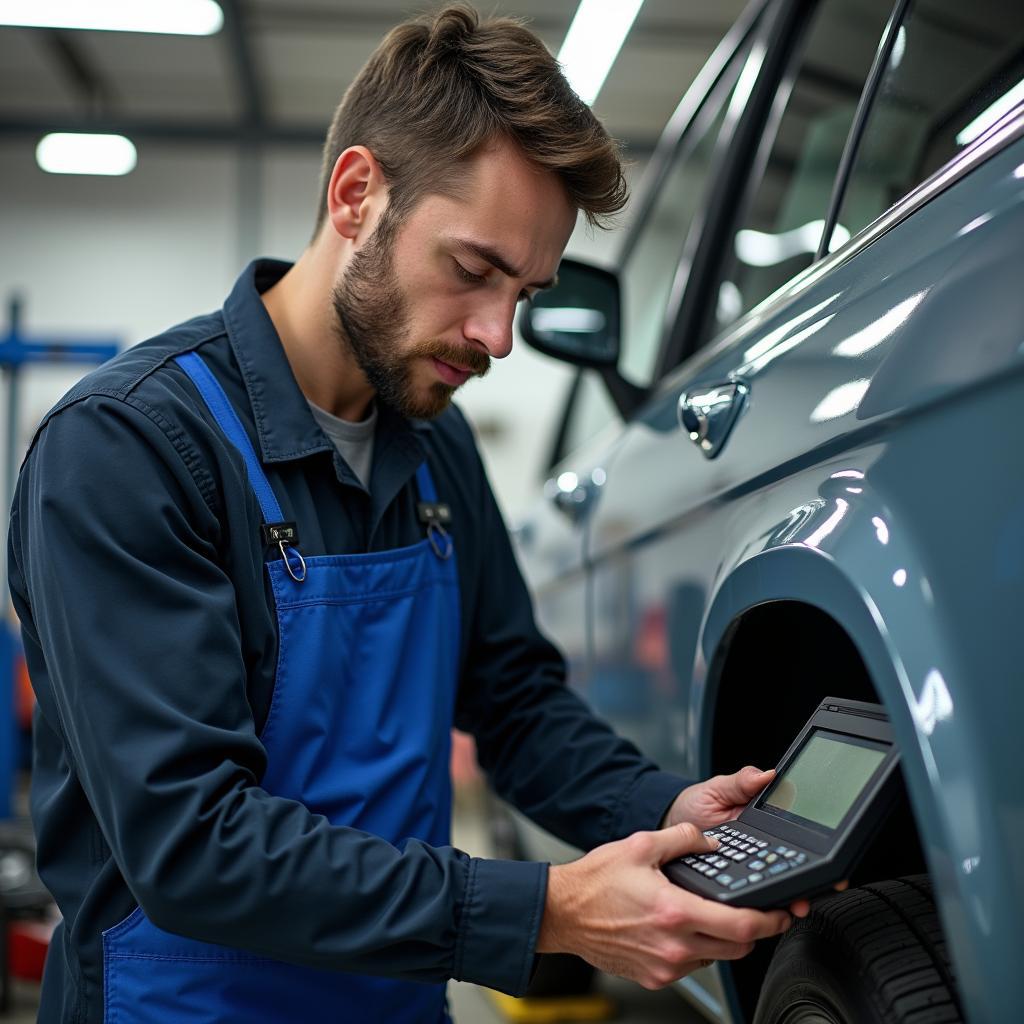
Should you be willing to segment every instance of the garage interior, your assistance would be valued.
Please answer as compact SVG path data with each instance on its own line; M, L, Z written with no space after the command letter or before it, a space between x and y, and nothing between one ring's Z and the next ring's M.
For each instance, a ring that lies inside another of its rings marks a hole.
M672 179L677 130L691 124L705 165L722 158L726 174L692 192L707 201L694 213L631 202L606 231L578 218L564 255L618 273L641 222L661 219L666 276L657 268L638 286L654 312L648 366L612 367L548 356L520 315L510 356L458 394L519 559L548 557L539 589L549 595L558 570L570 586L544 606L580 642L568 654L570 677L579 670L595 708L656 761L667 750L677 771L698 734L708 738L699 760L703 777L776 764L824 694L882 704L871 657L835 617L800 600L771 592L724 628L717 659L705 665L692 613L708 595L694 579L673 580L663 605L642 609L640 572L622 554L684 522L712 548L731 499L759 488L785 508L783 470L754 465L743 485L714 475L714 408L735 400L738 417L769 403L735 386L830 324L832 296L777 327L758 303L789 278L809 289L844 244L879 237L902 193L890 180L901 163L901 126L918 108L904 96L886 127L878 170L851 210L836 202L859 168L847 137L866 130L862 80L875 90L918 41L897 26L914 2L842 4L850 67L783 72L785 33L804 38L800 0L472 0L482 16L520 17L561 63L573 87L621 146L631 193L687 198L688 178ZM48 411L94 367L202 311L219 309L243 267L259 257L296 261L308 247L315 219L325 131L345 90L385 35L403 20L442 5L386 0L195 0L166 4L170 22L145 23L140 5L94 0L86 24L74 23L69 4L0 1L0 481L5 539L21 463ZM32 868L34 842L29 814L34 697L15 609L5 587L0 630L0 1023L36 1021L43 967L59 912ZM773 939L730 967L726 984L708 960L699 985L680 980L653 992L565 956L540 959L527 996L517 1000L462 981L448 984L448 1007L455 1024L602 1021L750 1024L775 945ZM619 513L588 526L594 495L610 495L596 447L606 424L626 422L646 402L642 428L612 453L637 468L664 436L690 438L713 482L725 481L718 505L659 520L619 485ZM531 861L533 849L569 862L580 852L539 831L490 792L470 736L452 730L453 845L474 857ZM827 484L764 542L814 547L842 537L843 515L867 486L837 438L823 437L784 465L795 475L820 457ZM922 878L935 863L901 778L884 828L872 840L854 879ZM955 108L941 125L962 150L1024 130L1023 81L962 128ZM835 346L833 354L875 359L934 287L931 281ZM746 350L739 371L668 400L657 388L688 357L700 367L765 324L766 333ZM930 29L961 36L965 51L999 52L1001 82L1019 79L1024 58L989 27L971 36L951 2L927 0L939 10ZM943 677L936 668L924 681L903 681L914 726L925 737L954 710ZM807 421L818 427L857 415L871 372L815 396ZM743 231L729 197L754 201L738 182L755 166L783 227ZM887 907L918 899L917 936L932 951L944 942L929 885L876 895ZM695 678L718 701L705 720L677 705L667 666L690 665L697 650ZM729 239L728 261L749 263L750 302L704 250L684 248L703 226ZM942 995L899 1022L961 1021L956 995ZM987 339L986 359L1006 353L1007 377L1015 380L1024 343ZM851 427L865 451L883 450L884 430L856 422ZM777 398L766 434L784 434L789 407ZM920 465L920 492L943 471L938 454ZM940 193L936 175L913 185L921 206ZM912 567L887 573L901 595L915 585ZM986 383L949 357L950 373L981 391ZM1019 585L1011 541L998 578ZM83 157L60 149L92 136L105 138ZM665 316L666 304L696 293L703 303ZM1020 485L1011 480L1002 504L1019 512ZM778 74L778 92L755 89L757 75ZM875 516L875 544L888 545L888 521ZM954 235L966 237L996 215L987 211ZM793 1024L840 1020L794 1010ZM951 77L969 62L949 44ZM637 327L626 284L622 325ZM963 857L948 869L969 876L978 865ZM795 203L787 193L791 176L805 187ZM893 939L893 952L913 960L915 951ZM942 969L943 992L954 993L956 978ZM760 144L781 126L778 151ZM1004 0L982 0L986 11L1005 12ZM617 687L606 678L632 658ZM572 451L587 453L579 467L562 459ZM922 571L918 589L931 607L929 584ZM722 288L698 290L721 271ZM757 245L793 250L765 257ZM814 391L816 365L801 368ZM947 383L939 356L935 388ZM722 709L745 708L738 724ZM867 292L896 276L890 268ZM871 606L882 634L886 615ZM747 157L722 156L727 144ZM10 554L0 549L5 581Z

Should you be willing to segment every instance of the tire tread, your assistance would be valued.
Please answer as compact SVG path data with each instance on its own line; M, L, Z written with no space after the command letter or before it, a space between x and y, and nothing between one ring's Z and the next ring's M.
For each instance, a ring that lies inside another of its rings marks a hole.
M837 959L854 972L855 983L875 1019L886 1024L958 1024L963 1020L940 922L931 895L931 885L926 875L870 883L861 888L831 897L812 906L811 915L797 924L783 941L776 956L786 948L787 940L811 934ZM773 972L771 968L764 988L778 992L778 986L771 982ZM758 1020L768 1020L758 1007Z

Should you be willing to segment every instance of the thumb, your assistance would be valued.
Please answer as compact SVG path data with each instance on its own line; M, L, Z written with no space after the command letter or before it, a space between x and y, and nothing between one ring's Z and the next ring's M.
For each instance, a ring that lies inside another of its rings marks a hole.
M706 836L694 825L688 822L673 825L655 832L655 854L659 865L687 854L708 852L718 848L719 842Z
M763 771L753 766L747 766L732 775L723 777L721 781L720 794L734 804L741 804L746 803L755 796L771 781L775 774L774 770Z

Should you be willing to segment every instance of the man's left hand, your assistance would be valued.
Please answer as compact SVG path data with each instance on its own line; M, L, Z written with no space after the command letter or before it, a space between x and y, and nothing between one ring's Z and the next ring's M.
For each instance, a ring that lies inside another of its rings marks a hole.
M735 819L755 796L773 780L775 770L762 771L753 766L746 766L734 774L716 776L702 783L695 784L682 791L671 805L661 824L662 828L685 822L693 823L703 831L721 823ZM808 900L797 900L788 908L795 917L805 917L809 912L810 906ZM834 886L837 891L845 891L849 882L843 881Z
M704 782L693 785L682 791L670 807L662 823L662 828L688 821L703 830L736 818L753 798L773 780L775 774L774 770L762 771L752 766L746 766L734 774L716 776Z

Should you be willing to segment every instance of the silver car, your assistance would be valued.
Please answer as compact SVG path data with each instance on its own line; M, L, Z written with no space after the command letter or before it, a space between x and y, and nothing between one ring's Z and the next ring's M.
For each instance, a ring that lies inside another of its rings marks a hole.
M541 623L569 657L573 682L601 714L665 767L699 778L752 763L771 767L823 696L833 694L885 704L902 752L902 802L854 875L852 892L825 899L778 944L685 978L679 988L713 1020L765 1024L964 1021L1003 1024L1024 1020L1024 796L1024 5L1018 0L758 0L747 10L684 97L649 166L635 223L611 268L563 262L559 286L523 313L521 331L532 345L580 367L559 430L549 481L517 533L519 557L534 592ZM531 855L550 855L550 841L523 825L522 839Z

